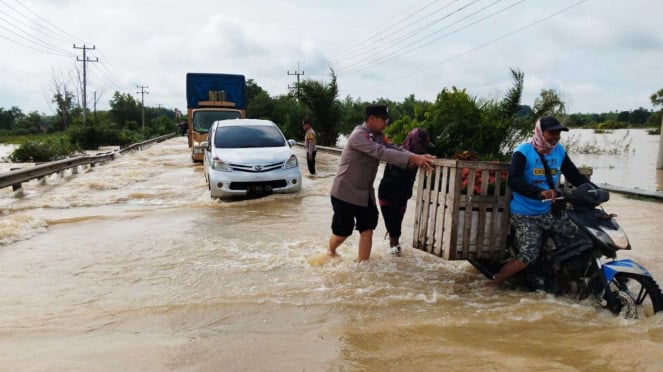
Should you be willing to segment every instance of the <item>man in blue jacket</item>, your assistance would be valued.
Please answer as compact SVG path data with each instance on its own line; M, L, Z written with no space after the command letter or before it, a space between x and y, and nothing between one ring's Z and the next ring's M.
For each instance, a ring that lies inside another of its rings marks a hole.
M554 117L546 116L537 120L531 141L518 145L513 154L508 173L508 184L513 192L510 204L511 224L515 231L515 236L518 247L518 256L504 265L487 286L498 286L512 276L524 269L538 257L542 244L543 231L551 233L556 245L571 239L582 239L578 234L578 229L563 210L555 211L557 193L554 186L559 184L559 174L564 174L565 178L575 186L591 182L581 174L566 152L563 146L559 143L561 131L569 131Z

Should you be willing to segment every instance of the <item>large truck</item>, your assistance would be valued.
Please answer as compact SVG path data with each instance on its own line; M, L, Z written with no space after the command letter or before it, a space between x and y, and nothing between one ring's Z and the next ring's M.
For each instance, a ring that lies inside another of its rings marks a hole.
M203 150L200 146L201 142L208 140L208 130L214 122L220 120L246 118L246 83L244 75L209 73L187 73L186 79L188 134L188 145L191 149L191 157L194 162L201 162L203 158Z

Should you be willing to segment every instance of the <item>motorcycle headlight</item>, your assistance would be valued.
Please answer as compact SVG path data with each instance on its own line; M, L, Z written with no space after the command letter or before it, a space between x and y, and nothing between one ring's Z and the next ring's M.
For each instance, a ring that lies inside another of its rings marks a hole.
M231 172L232 170L230 164L225 162L218 158L214 158L212 162L212 169L220 171Z
M629 245L629 242L627 237L623 230L602 229L610 238L614 244L617 249L627 249Z
M625 233L621 230L603 229L605 228L596 229L588 227L587 226L587 230L607 246L611 246L617 249L628 249L629 243L628 239Z
M288 160L284 162L283 167L283 169L287 169L291 168L296 167L298 166L298 162L296 157L294 154L290 156Z

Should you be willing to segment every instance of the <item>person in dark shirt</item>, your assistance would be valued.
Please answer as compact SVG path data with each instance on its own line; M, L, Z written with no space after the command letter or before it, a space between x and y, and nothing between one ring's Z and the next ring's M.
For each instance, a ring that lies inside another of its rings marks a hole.
M583 238L579 235L577 226L570 220L565 211L555 209L557 194L554 187L559 184L559 175L564 173L565 179L575 186L591 182L581 174L566 152L563 146L559 143L561 131L569 131L554 117L546 116L537 120L531 141L518 145L513 154L508 173L508 184L512 191L512 199L510 203L510 222L515 231L515 236L518 247L518 256L504 265L487 286L498 286L512 276L524 269L538 257L542 244L543 231L550 233L557 246L565 241L579 241Z
M410 168L406 169L387 164L385 167L384 174L379 185L378 192L379 203L389 238L389 242L392 254L396 255L400 255L401 249L399 240L401 235L402 222L406 209L408 200L412 196L414 184L418 168ZM415 128L409 132L401 147L402 149L415 154L428 154L430 149L433 145L430 141L429 133L424 128Z

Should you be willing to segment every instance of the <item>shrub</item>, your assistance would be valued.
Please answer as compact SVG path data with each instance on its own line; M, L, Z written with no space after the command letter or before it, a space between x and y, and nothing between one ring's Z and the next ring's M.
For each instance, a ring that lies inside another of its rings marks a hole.
M134 142L139 142L141 138L137 133L124 129L119 130L108 125L102 125L98 126L72 126L66 131L71 143L75 144L81 148L91 150L95 150L102 146L125 146Z
M9 159L13 162L45 162L57 160L65 158L75 154L81 151L81 148L71 143L67 137L61 136L28 140L22 144L9 155Z

